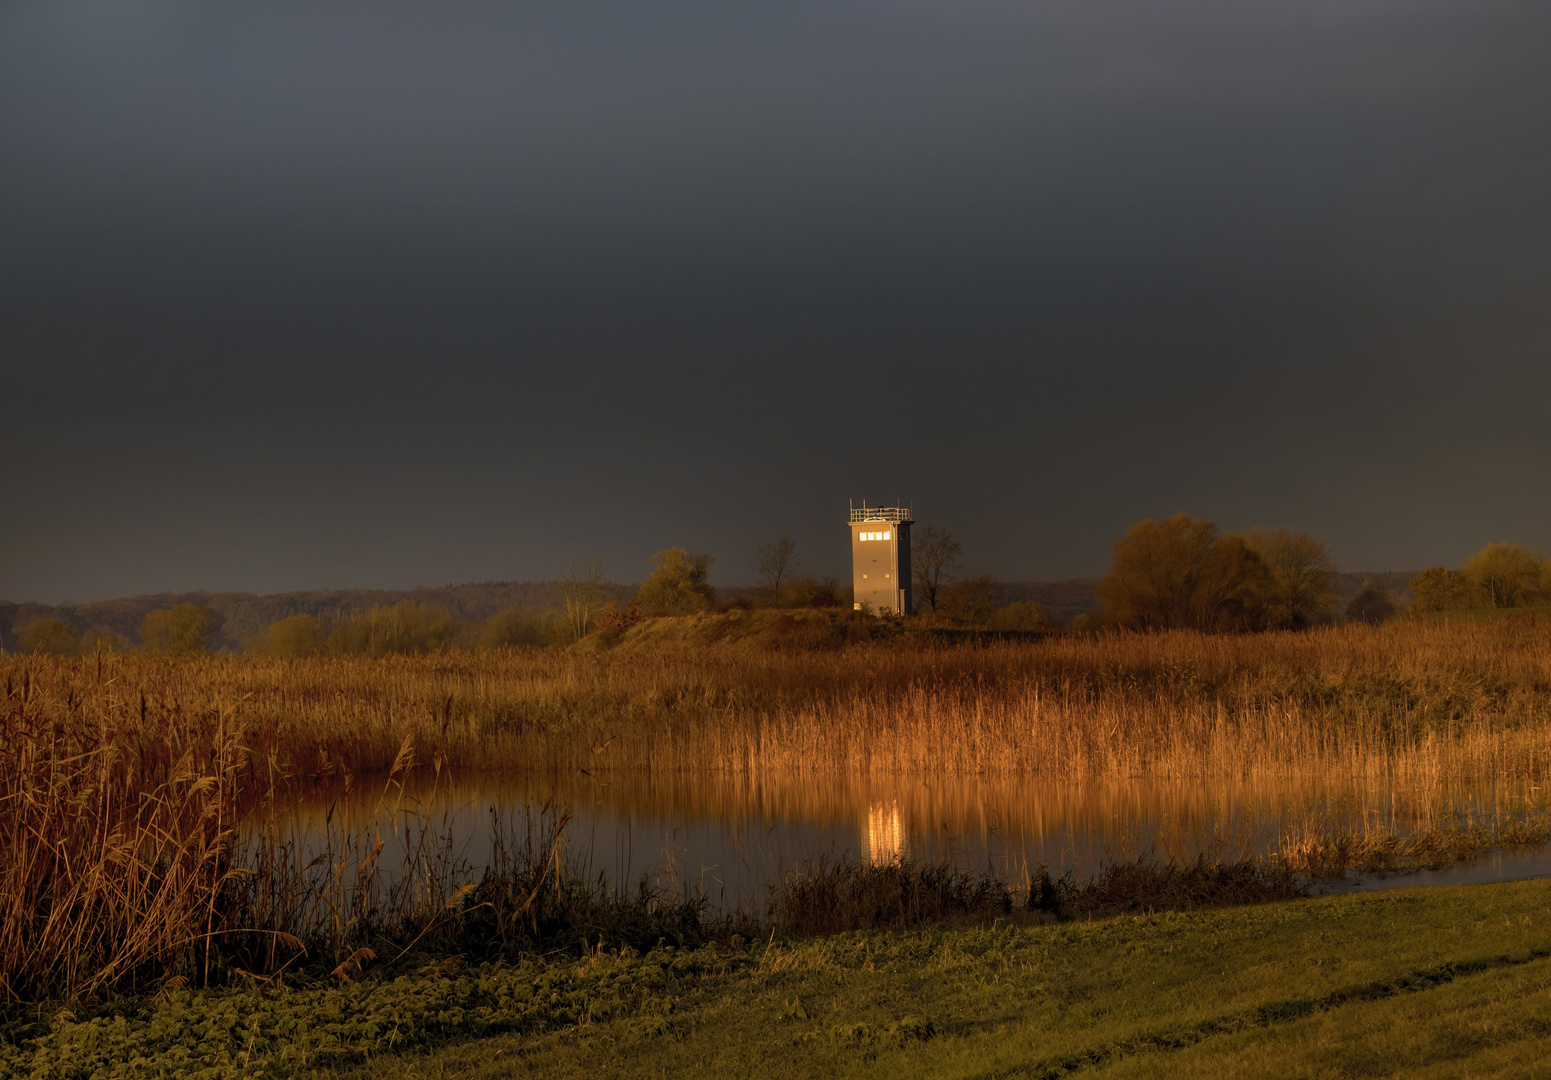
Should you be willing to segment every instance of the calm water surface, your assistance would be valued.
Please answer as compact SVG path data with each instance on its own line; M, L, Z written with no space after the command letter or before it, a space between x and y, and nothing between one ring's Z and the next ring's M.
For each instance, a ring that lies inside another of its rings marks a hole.
M308 857L349 835L382 839L381 873L389 876L432 873L428 851L453 852L464 873L476 874L490 859L494 826L525 831L526 823L565 812L567 851L616 882L650 881L670 889L699 888L718 904L737 905L762 898L765 884L820 858L948 860L968 871L989 868L1017 877L1040 864L1085 876L1112 859L1189 859L1206 852L1226 859L1274 852L1307 834L1373 827L1407 832L1435 827L1461 815L1479 820L1545 806L1538 787L1488 784L1448 790L1268 783L1063 785L1024 780L947 777L864 777L815 774L759 778L740 776L569 776L466 773L438 780L418 775L401 788L380 783L310 795L288 809L280 824ZM1367 888L1513 878L1551 873L1551 853L1497 855L1448 870L1388 877L1365 876L1337 887ZM438 841L431 849L413 842L428 832Z

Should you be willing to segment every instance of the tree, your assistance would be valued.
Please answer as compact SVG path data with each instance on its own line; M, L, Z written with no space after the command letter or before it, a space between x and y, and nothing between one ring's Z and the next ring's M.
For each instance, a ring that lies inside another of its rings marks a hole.
M992 613L988 623L989 627L994 630L1011 631L1031 631L1048 627L1050 622L1043 606L1036 601L1016 601Z
M941 593L962 560L962 547L948 530L929 526L913 533L910 544L911 569L917 602L923 601L929 605L934 613L938 610Z
M514 606L506 608L489 617L480 629L479 644L487 648L525 646L541 646L545 644L549 627L545 618ZM553 619L553 612L548 616Z
M296 659L320 655L325 649L327 640L323 626L317 618L308 614L298 614L271 624L260 638L250 646L251 651L277 658Z
M1546 561L1537 553L1523 546L1503 543L1491 543L1464 565L1463 572L1468 580L1482 589L1492 608L1509 608L1537 602L1544 596L1546 581Z
M1368 582L1364 582L1363 588L1349 604L1346 611L1346 619L1375 625L1394 617L1397 609L1391 597Z
M713 559L708 555L695 555L675 546L653 555L654 572L641 587L636 598L644 612L660 615L681 615L703 610L712 598L712 589L708 581L708 568Z
M944 587L941 593L941 605L942 613L956 622L966 625L979 626L988 622L995 610L995 595L996 583L988 574L975 577L963 578Z
M171 655L187 655L199 652L205 647L216 625L216 614L211 608L185 601L170 608L153 611L147 614L141 623L139 634L142 643L150 652Z
M1414 599L1410 609L1415 614L1462 609L1474 606L1474 596L1479 590L1463 573L1440 566L1435 566L1424 571L1412 579L1408 585Z
M1334 584L1336 569L1325 545L1305 534L1282 529L1255 528L1242 533L1242 539L1260 558L1270 574L1270 585L1265 602L1265 624L1273 628L1293 628L1307 626L1329 616L1334 602Z
M563 569L557 583L561 598L566 624L571 640L578 641L585 636L593 618L602 608L600 585L603 577L603 563L595 558L584 562L573 560Z
M774 541L758 546L752 565L758 583L768 590L773 600L779 601L782 587L795 574L799 564L796 543L785 532Z
M77 637L67 624L55 619L38 619L28 624L18 632L16 642L18 651L25 653L39 653L64 656L77 654L80 647Z
M1146 629L1185 627L1206 630L1252 629L1263 625L1265 600L1272 578L1262 559L1239 537L1220 535L1217 525L1181 514L1162 521L1149 519L1133 526L1115 545L1112 567L1097 589L1108 617L1121 624Z

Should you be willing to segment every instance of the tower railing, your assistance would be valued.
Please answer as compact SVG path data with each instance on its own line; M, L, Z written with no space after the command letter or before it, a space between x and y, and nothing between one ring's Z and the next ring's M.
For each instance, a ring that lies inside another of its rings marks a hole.
M852 508L850 512L850 523L879 522L909 523L913 521L910 509L898 507L885 508L879 507L869 507L865 508Z

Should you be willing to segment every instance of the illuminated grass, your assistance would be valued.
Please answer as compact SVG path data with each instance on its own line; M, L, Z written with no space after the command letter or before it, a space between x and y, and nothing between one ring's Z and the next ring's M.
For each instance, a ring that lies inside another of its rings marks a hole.
M413 976L323 989L173 992L107 1017L42 1017L0 1053L0 1069L64 1078L210 1071L208 1077L314 1075L331 1068L359 1078L540 1076L580 1078L650 1076L883 1077L1117 1075L1158 1076L1479 1074L1543 1061L1551 1015L1551 929L1544 919L1546 884L1522 883L1340 896L1234 909L1150 914L1035 926L849 934L771 945L760 942L494 965L442 964Z

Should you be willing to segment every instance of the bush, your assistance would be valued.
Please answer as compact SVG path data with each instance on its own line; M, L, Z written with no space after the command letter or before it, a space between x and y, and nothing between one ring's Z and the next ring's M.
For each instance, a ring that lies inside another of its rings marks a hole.
M993 612L989 620L989 628L994 630L1015 632L1039 630L1050 626L1050 621L1042 606L1036 601L1017 601Z
M995 581L988 575L959 579L941 590L938 607L943 615L961 625L978 626L987 624L995 610Z
M1270 574L1263 615L1264 625L1270 628L1300 628L1328 619L1334 602L1333 592L1336 568L1324 544L1305 534L1282 529L1256 528L1242 533L1242 539L1261 559Z
M1397 612L1396 606L1389 594L1378 589L1366 581L1363 588L1347 607L1346 618L1350 621L1356 621L1376 625L1394 617Z
M1462 609L1476 606L1477 589L1464 574L1437 565L1424 571L1409 581L1409 588L1414 598L1410 611L1416 614Z
M154 611L147 614L141 624L139 634L142 645L153 653L172 655L187 655L199 652L208 646L217 624L216 613L208 607L185 602L171 608Z
M336 626L328 639L328 651L337 654L361 654L377 656L393 654L409 654L443 650L453 644L456 628L451 614L446 609L429 607L407 600L391 607L379 607Z
M277 658L296 659L320 655L326 650L327 640L324 627L316 617L306 614L299 614L271 624L259 639L249 645L249 651Z
M657 553L651 558L656 569L642 586L636 598L642 610L652 615L682 615L704 610L710 603L713 591L708 581L708 569L712 560L709 555L692 555L684 549L675 547Z
M91 627L82 634L80 649L82 654L87 655L103 652L105 653L122 651L127 645L125 639L112 630L99 627Z
M75 655L80 651L80 644L74 632L63 622L53 619L40 619L26 625L18 632L16 641L18 651L25 653L39 653L64 656Z
M487 619L481 628L478 641L481 646L490 648L501 647L525 647L544 646L547 641L549 624L554 621L553 616L538 615L513 607L501 611Z
M1538 603L1546 593L1547 579L1547 561L1536 552L1520 545L1493 543L1486 546L1463 567L1464 576L1484 593L1490 605L1497 608L1508 608Z
M1181 514L1162 521L1148 519L1132 527L1115 545L1112 569L1099 585L1098 594L1108 618L1120 624L1144 629L1191 628L1205 631L1253 629L1263 626L1266 598L1272 590L1272 576L1260 556L1240 537L1220 535L1217 525Z

